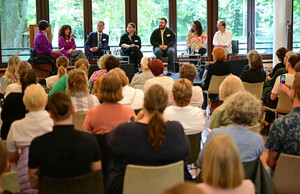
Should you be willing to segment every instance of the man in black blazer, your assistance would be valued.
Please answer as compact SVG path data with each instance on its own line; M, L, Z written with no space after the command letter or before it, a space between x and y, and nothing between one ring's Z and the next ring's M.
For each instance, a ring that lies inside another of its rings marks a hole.
M159 24L159 28L158 28L152 32L150 39L151 45L153 45L153 49L154 53L156 56L156 58L162 60L163 56L167 56L168 58L168 75L171 75L174 70L174 55L175 53L174 46L176 43L176 36L174 32L169 28L166 27L167 23L167 19L163 18L161 18Z
M91 32L88 37L84 45L85 49L87 49L89 54L89 58L91 59L95 58L99 58L103 55L106 54L106 50L110 51L110 47L108 46L109 42L109 35L103 33L103 29L105 28L105 24L103 21L99 21L97 25L98 32Z

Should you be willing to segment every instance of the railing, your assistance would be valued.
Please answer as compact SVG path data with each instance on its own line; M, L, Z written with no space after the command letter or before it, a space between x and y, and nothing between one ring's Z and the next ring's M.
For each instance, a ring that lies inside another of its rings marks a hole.
M19 55L22 61L26 61L29 59L30 53L30 48L2 48L2 62L7 62L9 57L13 55ZM261 42L256 42L256 49L259 53L264 54L272 54L273 52L273 42L269 41L259 41ZM153 53L153 49L152 45L147 44L149 45L142 45L142 51L144 54L144 56L148 56L150 57L154 56ZM240 40L239 45L239 55L246 55L247 53L247 43ZM186 47L186 43L184 42L178 42L177 47L177 56L178 56L182 53L183 53ZM297 46L293 48L295 52L300 52L300 41L299 41L292 43L297 45ZM115 48L120 47L117 45L111 45L110 48ZM76 48L84 50L84 46L79 46ZM54 49L58 49L58 47L54 47Z

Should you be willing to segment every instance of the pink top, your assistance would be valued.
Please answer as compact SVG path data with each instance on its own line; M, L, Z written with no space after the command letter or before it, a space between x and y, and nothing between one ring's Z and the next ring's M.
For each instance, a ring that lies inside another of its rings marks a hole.
M107 71L103 69L104 70L100 70L93 72L93 73L90 78L89 81L91 84L95 84L95 83L99 77L104 77L107 73Z
M201 189L201 191L205 194L255 194L255 190L254 185L251 180L244 180L241 185L233 189L225 189L215 188L205 183L198 184L197 187Z
M83 126L86 130L88 132L95 134L104 134L109 132L112 130L121 123L126 122L128 122L132 116L135 116L135 113L133 109L125 105L118 103L108 103L104 102L104 103L100 105L89 110L84 121Z

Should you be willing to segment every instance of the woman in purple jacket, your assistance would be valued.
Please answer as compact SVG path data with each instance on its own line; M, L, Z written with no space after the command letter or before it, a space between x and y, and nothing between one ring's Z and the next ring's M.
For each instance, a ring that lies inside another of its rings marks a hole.
M58 39L59 47L62 51L62 54L68 58L73 58L76 60L83 58L86 58L82 50L75 50L76 48L75 37L73 33L72 34L72 29L70 25L64 25L60 28L59 33L59 37Z
M55 60L60 56L62 56L61 51L62 50L53 50L52 44L49 40L45 34L50 30L50 26L47 20L42 20L38 22L39 32L37 32L37 33L34 40L34 48L36 52L36 55L47 55Z

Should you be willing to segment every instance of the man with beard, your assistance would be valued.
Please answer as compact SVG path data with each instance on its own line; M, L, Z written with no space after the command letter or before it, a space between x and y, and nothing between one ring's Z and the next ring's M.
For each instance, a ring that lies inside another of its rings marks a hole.
M171 75L174 70L174 52L175 54L174 46L176 43L176 36L172 29L166 27L167 23L167 19L163 18L161 18L159 24L159 28L155 29L152 33L150 39L151 44L153 45L153 49L154 53L156 56L156 58L162 60L163 57L168 57L168 74L166 75Z

